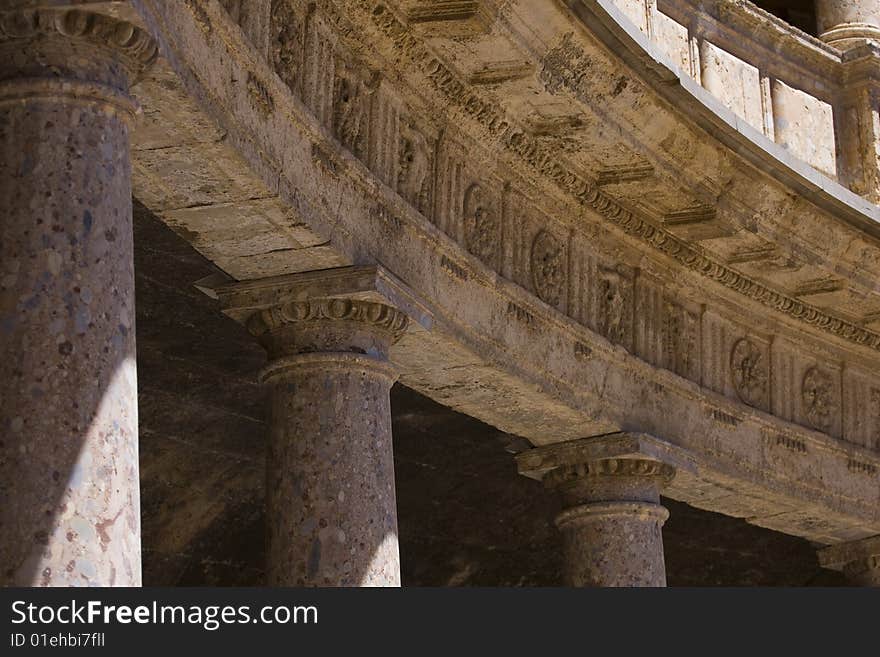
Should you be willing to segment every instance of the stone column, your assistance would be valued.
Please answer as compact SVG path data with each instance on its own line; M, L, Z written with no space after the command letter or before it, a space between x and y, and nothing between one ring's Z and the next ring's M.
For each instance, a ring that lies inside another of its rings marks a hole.
M408 316L375 290L389 279L380 269L352 267L235 284L217 290L226 313L245 323L266 347L270 360L261 377L272 387L267 482L268 584L280 586L400 586L400 575L389 392L397 374L388 359L391 347L408 327Z
M129 124L136 107L127 93L134 77L156 57L156 46L146 34L128 23L84 11L60 9L0 11L0 353L0 581L5 585L140 585L141 578L131 190L129 152Z
M666 585L665 567L661 529L669 513L660 503L659 490L674 477L675 468L642 449L645 437L631 434L611 434L527 451L517 457L521 474L544 480L545 485L560 492L565 508L555 520L562 533L564 557L564 581L568 586L629 587L661 587Z
M874 536L866 539L836 545L825 548L818 552L819 562L822 567L840 571L855 585L869 587L880 587L880 536Z
M816 9L818 33L821 39L828 43L844 50L857 43L867 39L880 40L880 0L816 0Z

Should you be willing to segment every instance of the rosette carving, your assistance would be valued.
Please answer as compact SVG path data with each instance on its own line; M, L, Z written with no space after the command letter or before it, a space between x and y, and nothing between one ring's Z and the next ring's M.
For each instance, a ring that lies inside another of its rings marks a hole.
M767 363L762 350L748 338L742 338L736 342L731 352L730 361L731 373L733 385L739 397L744 403L754 406L761 407L766 406L769 376Z
M533 281L537 295L549 305L558 306L562 298L566 280L566 265L564 255L564 246L561 241L547 231L543 230L538 233L533 242L531 252L531 268Z
M815 366L807 370L802 381L802 399L804 416L810 425L821 431L827 431L832 428L838 409L837 397L834 391L834 379L829 373Z
M499 232L499 224L498 219L482 188L479 184L472 184L466 192L464 199L464 223L465 243L466 249L484 262L491 265L495 263L498 252Z

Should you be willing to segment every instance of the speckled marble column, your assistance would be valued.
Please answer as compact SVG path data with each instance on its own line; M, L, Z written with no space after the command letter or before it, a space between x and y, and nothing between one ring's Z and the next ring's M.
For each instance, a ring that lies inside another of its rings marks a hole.
M880 0L815 0L819 36L823 40L838 48L845 49L865 39L880 40Z
M135 109L127 93L132 77L155 58L155 45L143 32L109 17L63 9L0 12L0 313L0 581L5 585L140 585L141 576L134 321L134 291L128 123Z
M618 433L550 445L526 451L516 457L520 474L545 482L546 487L559 491L565 507L555 521L563 536L563 557L564 580L567 585L579 587L661 587L666 585L665 567L661 528L669 513L660 503L660 488L671 481L675 474L675 467L658 459L667 451L663 442L644 434Z
M874 536L863 539L831 546L818 551L819 564L825 568L841 571L851 583L857 586L872 587L880 587L880 536Z
M270 362L261 376L272 387L267 486L267 573L270 586L400 586L400 574L389 391L396 377L387 352L409 324L407 316L395 308L374 300L320 296L296 301L283 301L250 315L237 315L267 348ZM280 298L292 288L278 284ZM253 281L232 287L261 286Z
M548 474L546 483L561 491L566 507L555 520L563 536L565 582L570 586L625 587L661 587L666 585L665 567L661 528L668 516L668 511L658 503L661 480L672 476L672 468L653 461L634 459L606 459L557 469Z

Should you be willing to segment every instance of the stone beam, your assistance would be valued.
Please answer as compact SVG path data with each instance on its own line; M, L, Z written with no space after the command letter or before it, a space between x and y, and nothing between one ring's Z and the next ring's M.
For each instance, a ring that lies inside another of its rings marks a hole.
M823 549L818 552L819 562L822 567L843 572L853 583L864 586L880 587L880 535L861 540L834 545Z

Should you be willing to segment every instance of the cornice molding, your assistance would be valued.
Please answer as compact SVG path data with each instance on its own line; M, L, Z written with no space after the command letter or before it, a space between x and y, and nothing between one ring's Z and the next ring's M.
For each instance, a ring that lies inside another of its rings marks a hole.
M417 65L431 83L448 101L480 125L486 133L534 171L543 176L582 205L591 209L626 233L689 269L755 302L830 334L861 346L880 351L880 334L836 316L757 281L708 256L700 250L629 211L601 191L599 184L567 168L559 161L556 151L531 135L504 112L461 79L423 43L390 11L383 7L375 8L366 0L354 0L360 9L399 51ZM550 79L544 81L578 94L579 61L588 57L570 38L553 53L560 65L553 68L558 72Z

